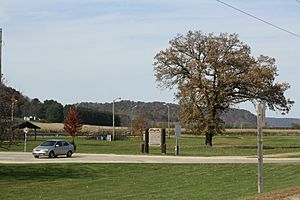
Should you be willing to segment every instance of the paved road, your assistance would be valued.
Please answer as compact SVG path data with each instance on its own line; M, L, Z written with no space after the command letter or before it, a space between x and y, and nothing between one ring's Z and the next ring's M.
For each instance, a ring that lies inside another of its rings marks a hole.
M0 152L0 163L11 164L23 164L28 163L32 164L37 163L257 163L257 158L253 158L238 156L207 157L195 157L173 156L161 156L139 155L126 155L104 154L92 154L76 153L70 158L63 157L53 158L50 159L46 157L44 157L37 159L33 157L31 153L17 152ZM264 163L300 163L300 158L264 158Z

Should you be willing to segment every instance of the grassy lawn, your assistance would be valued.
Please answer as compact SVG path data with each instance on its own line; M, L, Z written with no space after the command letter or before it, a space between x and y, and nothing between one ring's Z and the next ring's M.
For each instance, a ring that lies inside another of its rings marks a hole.
M101 164L62 164L6 165L1 164L0 167L0 199L57 199L55 200L64 199L129 199L241 199L247 196L253 196L257 194L257 165L253 164L220 164L216 165L208 164ZM265 179L265 192L292 187L300 186L300 169L299 165L271 164L266 164L264 169Z
M256 141L256 136L220 136L214 137L213 143L214 147L207 147L203 145L204 141L204 137L185 137L180 138L179 142L180 148L180 155L185 156L227 156L236 155L251 156L257 154ZM134 138L124 141L112 141L114 142L105 141L89 140L84 137L77 137L75 141L77 145L77 152L82 153L103 153L126 154L140 154L140 142L138 138ZM300 152L300 136L266 136L264 139L264 154L269 154L291 152ZM33 141L33 137L27 144L27 151L31 151L36 146L43 141L47 139L53 139L53 137L50 138L46 137L38 137L38 141ZM167 139L167 155L174 155L174 151L175 139L171 137L170 139ZM8 149L0 148L0 151L23 151L23 143L19 143L18 145L13 145ZM155 155L160 155L160 151L158 147L150 147L150 154ZM71 140L71 137L58 137L58 139L64 139Z
M257 192L257 164L131 164L56 164L12 165L0 164L0 199L128 199L240 199L251 196L255 196ZM214 147L203 146L204 137L180 137L180 155L191 156L205 156L256 155L256 136L219 136L214 138ZM296 164L264 164L265 184L265 193L281 189L300 186L300 167ZM84 137L77 137L75 141L77 145L77 152L84 153L140 154L139 147L140 142L138 138L134 138L124 141L105 141L89 140ZM300 136L265 136L264 141L264 154L269 154L300 151ZM27 149L29 151L44 140L54 138L38 137L38 141L28 140ZM174 155L174 138L167 139L168 155ZM23 151L23 142L17 145L13 145L8 149L0 148L1 151ZM160 155L159 148L150 147L150 155ZM70 136L57 138L71 140Z

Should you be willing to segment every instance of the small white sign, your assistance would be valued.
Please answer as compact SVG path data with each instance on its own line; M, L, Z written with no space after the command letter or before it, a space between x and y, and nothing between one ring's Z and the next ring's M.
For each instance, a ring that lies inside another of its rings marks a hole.
M26 135L29 131L29 130L26 126L23 130L25 134L26 132Z
M107 135L106 140L108 141L112 141L112 139L111 135Z
M180 137L181 133L181 127L180 123L177 123L175 126L175 135L176 137Z

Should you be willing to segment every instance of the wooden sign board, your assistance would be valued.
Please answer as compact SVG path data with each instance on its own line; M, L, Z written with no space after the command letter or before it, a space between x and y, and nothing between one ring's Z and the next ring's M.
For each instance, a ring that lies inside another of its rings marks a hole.
M162 129L158 128L150 128L149 131L149 144L150 146L154 146L161 145L161 144L162 138L161 140L162 133Z

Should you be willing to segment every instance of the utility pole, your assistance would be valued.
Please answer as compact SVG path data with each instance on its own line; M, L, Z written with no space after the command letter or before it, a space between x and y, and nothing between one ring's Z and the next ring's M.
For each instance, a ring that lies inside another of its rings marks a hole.
M265 104L261 102L258 106L257 123L257 129L258 133L257 137L258 155L258 193L263 193L264 189L263 169L263 130L265 115Z
M3 44L2 37L2 28L0 28L0 84L2 84L2 42Z
M118 97L120 98L113 99L112 107L112 111L113 119L112 118L113 122L113 126L112 141L116 140L115 139L115 102L116 100L120 100L122 98Z
M17 98L16 100L15 95L12 95L11 102L11 121L14 121L14 109L16 102L17 104Z
M134 109L138 106L136 105L132 107L131 110L130 123L130 135L132 135L133 131L133 113Z

